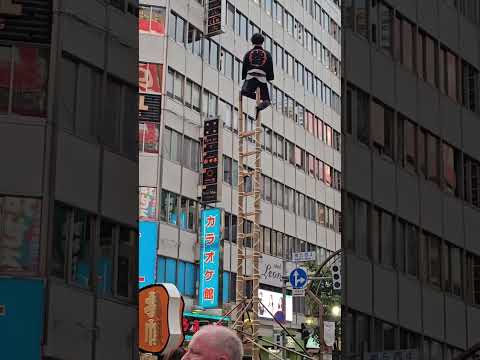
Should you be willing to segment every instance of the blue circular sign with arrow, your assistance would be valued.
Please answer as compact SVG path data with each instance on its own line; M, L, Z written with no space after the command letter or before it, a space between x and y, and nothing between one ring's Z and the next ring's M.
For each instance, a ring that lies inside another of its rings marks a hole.
M300 289L304 288L307 284L308 276L305 270L301 268L296 268L291 272L289 276L289 280L294 290L295 289Z

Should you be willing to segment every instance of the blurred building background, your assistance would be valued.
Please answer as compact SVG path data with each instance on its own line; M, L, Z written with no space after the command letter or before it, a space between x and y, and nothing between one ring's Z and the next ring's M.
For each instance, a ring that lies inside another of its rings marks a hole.
M137 130L137 58L138 54L137 5L135 0L41 0L33 1L0 1L0 162L2 166L0 181L0 340L2 358L17 359L134 359L136 355L137 222L138 156L135 137Z
M346 326L344 354L348 358L358 358L362 352L378 352L399 349L417 349L422 359L450 359L480 340L480 244L479 181L480 149L477 136L480 130L478 72L480 66L479 39L480 3L472 0L370 1L344 0L343 11L344 105L343 128L344 132L343 165L345 182L343 195L344 215L343 247L347 253L344 259L344 270L346 282L344 322Z

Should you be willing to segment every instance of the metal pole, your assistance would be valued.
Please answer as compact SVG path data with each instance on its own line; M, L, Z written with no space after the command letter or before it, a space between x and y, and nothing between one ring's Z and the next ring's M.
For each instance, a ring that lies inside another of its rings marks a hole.
M282 311L286 321L286 289L287 285L286 285L288 281L286 276L283 276L283 281L282 294L283 298L282 305ZM282 329L282 346L286 348L286 335L284 331ZM283 350L282 355L285 360L286 358L286 352L284 348ZM284 260L283 260L283 268L285 272L286 261Z

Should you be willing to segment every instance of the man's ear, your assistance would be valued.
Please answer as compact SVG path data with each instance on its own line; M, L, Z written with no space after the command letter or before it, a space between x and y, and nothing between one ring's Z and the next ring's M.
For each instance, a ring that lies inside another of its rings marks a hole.
M226 355L222 355L218 357L217 356L217 360L229 360L229 357Z

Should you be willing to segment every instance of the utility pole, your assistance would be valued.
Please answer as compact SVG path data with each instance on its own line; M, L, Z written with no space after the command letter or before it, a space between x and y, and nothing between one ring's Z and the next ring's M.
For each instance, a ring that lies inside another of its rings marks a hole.
M288 279L286 275L282 277L283 284L282 291L283 298L282 305L282 312L285 319L286 321L286 290ZM286 348L286 335L284 331L282 331L282 346ZM282 349L282 355L283 359L286 359L286 354L287 354L285 349ZM283 260L283 272L285 273L286 269L286 262L284 258Z
M324 342L324 311L323 304L320 298L311 290L311 286L312 282L310 282L307 286L306 290L306 294L310 296L317 303L319 307L318 321L319 325L319 329L320 339L319 338L320 351L319 360L323 360ZM319 267L316 275L312 278L321 278L321 271L330 260L341 253L343 249L339 249L326 258L323 262Z

